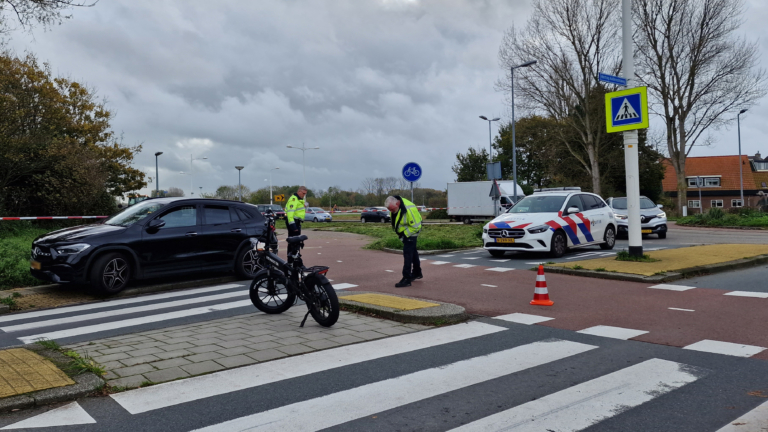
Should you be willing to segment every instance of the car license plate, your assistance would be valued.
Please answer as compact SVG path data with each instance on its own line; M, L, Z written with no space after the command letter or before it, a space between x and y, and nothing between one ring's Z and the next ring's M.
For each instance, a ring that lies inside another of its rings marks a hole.
M41 263L33 260L30 263L31 268L33 269L40 270L41 268Z
M512 238L498 238L497 237L496 242L501 243L514 243L516 239Z
M644 234L648 234L652 233L652 229L644 229L640 231Z

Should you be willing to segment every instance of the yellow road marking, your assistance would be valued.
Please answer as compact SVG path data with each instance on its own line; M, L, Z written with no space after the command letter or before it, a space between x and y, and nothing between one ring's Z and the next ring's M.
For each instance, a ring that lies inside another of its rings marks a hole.
M74 384L75 382L48 360L31 351L21 348L0 351L0 398L51 388Z
M439 304L393 296L378 294L358 294L339 297L342 299L363 303L370 304L403 310L411 310L439 306Z

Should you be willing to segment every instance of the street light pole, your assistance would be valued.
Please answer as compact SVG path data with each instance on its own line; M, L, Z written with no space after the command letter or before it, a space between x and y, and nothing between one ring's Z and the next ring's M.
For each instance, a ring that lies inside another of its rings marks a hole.
M740 191L741 207L744 207L743 184L743 164L741 158L741 152L740 129L740 115L746 112L748 109L742 109L737 115L738 142L739 154L740 178Z
M270 170L270 180L269 178L270 184L270 205L273 204L272 182L272 171L279 169L279 167L276 167Z
M158 157L164 153L162 152L157 152L155 153L156 159L156 196L159 196L159 183L158 164Z
M305 154L306 150L319 149L321 148L319 147L313 147L309 148L305 147L304 143L302 143L302 147L287 146L287 148L292 148L302 150L303 158L303 182L305 182L301 185L306 187L306 183L305 158Z
M500 118L496 118L490 119L484 116L480 116L478 117L482 119L488 121L489 129L489 162L493 161L492 160L492 139L491 126L491 122L500 120Z
M243 166L235 166L235 167L238 171L238 186L239 196L239 200L242 201L242 197L241 178L240 173L241 175L241 170L245 167Z
M532 60L525 63L511 67L511 92L512 126L512 144L513 174L513 179L514 183L513 187L514 191L513 200L517 203L517 186L516 153L515 128L515 114L514 91L514 70L518 68L527 67L531 66L537 63L537 60Z
M193 189L193 163L192 165L193 160L204 160L208 159L207 157L197 158L193 158L192 154L190 154L190 174L189 172L190 178L190 192L192 196L194 194Z

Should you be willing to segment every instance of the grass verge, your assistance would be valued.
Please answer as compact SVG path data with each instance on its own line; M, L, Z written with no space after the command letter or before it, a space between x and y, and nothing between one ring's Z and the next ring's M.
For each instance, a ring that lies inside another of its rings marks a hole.
M696 214L678 219L676 224L684 226L734 227L749 227L768 228L768 214L749 208L738 208L730 209L726 212L719 208L714 208L702 214Z
M622 250L617 253L616 260L619 261L645 262L657 262L661 260L652 258L647 254L643 254L641 257L631 256L628 251Z
M417 243L417 250L433 250L456 249L482 246L482 227L469 225L423 225ZM367 235L377 239L365 247L369 249L380 250L385 248L402 250L402 243L392 229L391 224L362 224L358 225L329 223L306 223L303 227L321 230L329 230Z
M78 375L87 372L93 373L100 377L104 376L107 372L105 368L90 357L87 353L81 354L72 350L64 350L55 340L39 340L34 343L49 350L58 352L69 358L69 364L63 366L63 370L69 374L67 375Z

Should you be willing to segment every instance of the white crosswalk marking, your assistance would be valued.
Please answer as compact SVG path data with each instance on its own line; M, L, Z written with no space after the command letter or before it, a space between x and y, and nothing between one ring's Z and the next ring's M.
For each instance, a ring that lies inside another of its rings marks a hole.
M111 395L113 399L129 412L135 414L258 386L282 380L367 361L491 334L507 330L502 327L476 322L434 329L326 350L202 376Z
M455 265L452 267L465 268L469 268L474 267L477 265L467 264L457 264L459 265Z
M210 296L198 297L187 299L161 303L156 303L143 306L134 307L80 315L48 320L43 320L12 326L0 327L0 330L5 331L6 333L71 323L79 321L107 318L115 316L169 308L204 302L214 301L236 297L248 297L248 291L238 291Z
M251 300L243 300L241 301L219 304L172 312L112 322L56 331L21 337L17 338L22 342L29 343L45 339L53 340L81 335L101 332L109 330L132 327L149 323L157 322L220 311L241 307L253 306Z
M723 295L730 296L746 297L761 298L768 298L768 293L760 292L737 291L733 291L726 293Z
M754 409L736 419L716 432L762 432L768 429L768 402L765 402Z
M234 288L243 287L243 285L237 284L227 284L190 290L176 291L161 294L143 296L127 299L113 300L106 302L99 302L82 305L37 311L23 313L0 317L0 323L62 314L129 304L159 300L176 297L193 295L217 291Z
M694 371L691 366L670 361L657 359L652 359L524 404L452 430L458 432L518 431L525 432L557 431L561 432L582 430L626 410L640 405L697 380L703 371Z
M358 285L347 283L342 283L338 284L334 284L333 287L336 290L343 290L357 287Z
M312 430L321 430L356 419L480 383L588 351L598 347L569 341L551 340L520 346L485 356L477 357L440 367L429 369L336 393L313 400L301 402L199 429L206 432L242 430L257 431L305 431L310 423ZM328 406L345 408L339 410L329 410Z
M763 351L767 348L763 347L741 344L710 340L703 340L687 346L682 349L686 349L714 353L742 357L750 357Z
M0 430L9 430L27 428L37 428L61 426L68 426L88 424L93 424L97 422L76 402L51 410L5 427Z
M686 286L670 284L659 284L657 285L651 286L648 288L657 289L675 291L686 291L691 289L695 289L695 287Z
M488 268L486 269L487 271L504 272L515 270L514 268L509 268L496 267L492 268Z
M555 319L548 317L526 314L520 313L515 313L511 314L493 317L497 319L523 324L530 325Z
M434 265L441 265L450 263L451 262L443 261L434 261L430 263Z

